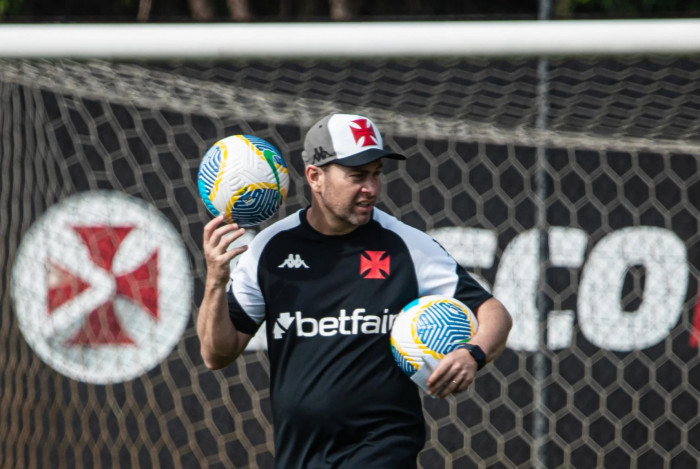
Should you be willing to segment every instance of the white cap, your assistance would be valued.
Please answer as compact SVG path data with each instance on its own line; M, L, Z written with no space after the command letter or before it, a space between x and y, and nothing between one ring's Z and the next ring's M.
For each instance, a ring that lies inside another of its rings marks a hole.
M345 166L360 166L384 157L395 159L404 160L405 156L384 149L381 134L371 120L363 116L347 114L332 114L325 117L311 127L306 135L302 155L305 165L321 166L330 163L335 163Z

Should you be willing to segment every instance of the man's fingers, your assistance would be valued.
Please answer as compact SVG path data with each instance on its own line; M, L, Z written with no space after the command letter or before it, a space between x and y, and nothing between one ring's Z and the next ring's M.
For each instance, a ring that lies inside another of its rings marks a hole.
M247 250L249 246L245 245L247 246L241 246L234 248L231 249L227 251L223 254L222 261L224 263L229 263L237 256L241 254Z
M447 359L443 359L438 366L433 372L429 378L428 381L429 390L431 394L435 394L439 391L444 389L449 386L451 379L457 375L459 371L457 364Z
M225 244L227 247L229 243L241 236L245 231L243 228L240 228L236 225L232 224L227 224L219 227L213 232L209 240L211 246L218 246L221 244ZM232 236L229 240L229 234L232 234ZM221 243L223 239L226 243ZM240 230L239 234L235 233Z
M438 397L443 398L450 394L463 391L469 387L473 381L476 368L472 364L471 357L467 358L465 350L459 350L449 354L444 357L428 379L428 383L429 393ZM470 367L475 368L470 371Z
M247 250L247 245L242 246L230 247L233 242L246 232L242 227L227 235L230 230L225 230L217 234L213 234L209 244L204 246L206 261L219 265L227 265L238 255Z
M461 381L460 377L456 374L449 375L443 382L441 386L437 388L439 391L438 397L442 398L452 393L457 391L460 385L460 381Z
M227 249L230 244L245 233L245 229L240 227L236 224L227 224L221 225L223 218L222 216L218 216L205 225L204 230L204 237L203 241L205 249L208 247L212 249L218 248L222 250Z
M458 385L456 381L453 381L448 383L440 389L439 394L436 396L441 399L457 391Z
M448 395L461 392L467 389L473 381L473 377L470 379L468 372L455 365L444 371L446 373L434 382L436 383L429 388L431 394L443 399Z
M440 393L438 395L439 398L443 398L449 395L461 392L467 389L472 382L473 381L459 375L457 375L448 382L440 389Z
M212 234L217 227L223 222L223 215L218 215L220 216L215 217L205 224L203 231L204 237L205 242L211 238Z

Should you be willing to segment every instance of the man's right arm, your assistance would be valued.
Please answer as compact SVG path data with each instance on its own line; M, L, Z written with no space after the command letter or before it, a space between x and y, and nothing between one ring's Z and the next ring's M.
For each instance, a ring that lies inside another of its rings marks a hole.
M200 306L197 321L197 333L200 340L200 352L206 366L210 369L220 369L230 364L241 354L252 337L236 329L229 315L226 288L230 275L230 263L233 258L246 250L247 246L238 247L228 250L228 246L236 239L240 237L245 231L234 224L226 224L222 225L223 217L215 218L205 225L203 233L203 248L207 266L207 273L204 296Z

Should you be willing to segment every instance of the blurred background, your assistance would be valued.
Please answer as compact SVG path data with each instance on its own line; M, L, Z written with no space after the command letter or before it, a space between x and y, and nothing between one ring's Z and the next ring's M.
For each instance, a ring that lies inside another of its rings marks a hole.
M430 234L508 306L516 321L505 353L482 372L468 393L443 401L423 397L429 439L419 458L420 469L515 468L700 469L700 297L700 46L689 52L593 54L457 56L294 57L129 59L61 57L0 58L0 260L4 266L0 296L0 468L272 468L274 455L265 336L257 338L239 361L216 373L202 365L194 324L206 274L201 252L202 227L210 217L199 198L196 180L201 155L220 137L240 133L256 135L278 146L289 167L292 186L279 218L307 205L300 154L306 129L322 115L336 111L366 114L377 123L388 146L409 156L405 164L387 161L382 208ZM700 13L700 0L406 1L279 0L101 1L0 0L0 28L33 23L220 23L451 21L484 25L500 20L645 19L696 18ZM86 42L99 37L99 28L84 33Z
M141 21L164 22L213 21L320 21L333 20L346 21L411 20L457 20L536 19L543 7L551 12L549 16L553 19L630 18L680 18L697 16L700 12L700 0L551 0L546 2L534 0L478 0L470 1L448 0L437 1L415 0L289 0L267 1L233 0L183 0L175 1L141 0L118 0L95 2L84 0L0 0L0 18L7 22L124 22Z

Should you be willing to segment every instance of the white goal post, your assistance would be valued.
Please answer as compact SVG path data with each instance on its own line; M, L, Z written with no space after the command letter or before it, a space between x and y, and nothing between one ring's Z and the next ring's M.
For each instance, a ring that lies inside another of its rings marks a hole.
M608 55L629 54L694 54L700 52L700 19L670 19L666 20L600 20L467 22L463 21L403 22L192 24L23 24L0 26L0 57L11 58L196 59L239 58L246 59L312 57L316 58L409 57L431 58L456 56L460 57Z

